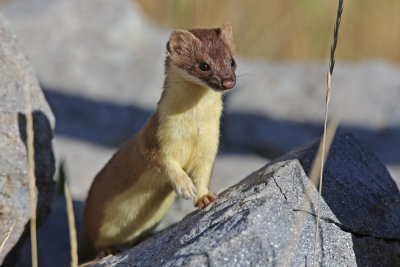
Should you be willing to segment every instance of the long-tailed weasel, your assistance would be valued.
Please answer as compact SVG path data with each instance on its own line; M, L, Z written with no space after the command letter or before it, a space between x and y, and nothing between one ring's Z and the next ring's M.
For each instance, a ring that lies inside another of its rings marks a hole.
M209 183L219 142L220 126L220 119L222 108L222 93L234 87L236 80L235 72L236 64L233 56L235 51L231 26L227 21L221 28L211 29L175 30L171 35L167 44L166 73L163 92L155 112L144 127L124 144L119 149L95 178L88 195L84 213L84 229L98 252L112 250L121 246L133 245L152 230L168 211L177 195L186 199L193 199L195 206L202 209L216 199L216 195L208 190Z

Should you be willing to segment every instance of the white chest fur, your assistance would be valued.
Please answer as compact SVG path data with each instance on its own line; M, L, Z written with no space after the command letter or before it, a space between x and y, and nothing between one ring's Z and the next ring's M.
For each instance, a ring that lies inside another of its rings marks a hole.
M174 157L180 164L183 168L190 161L199 156L206 157L209 152L214 157L217 150L219 139L219 123L222 107L221 93L216 92L211 89L184 79L180 76L180 73L172 69L169 73L166 91L162 99L159 104L159 125L157 135L160 146L165 154Z

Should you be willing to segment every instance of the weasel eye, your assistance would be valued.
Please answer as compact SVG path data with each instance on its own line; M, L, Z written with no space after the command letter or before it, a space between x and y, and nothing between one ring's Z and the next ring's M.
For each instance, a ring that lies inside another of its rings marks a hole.
M236 64L234 59L232 59L231 62L231 66L234 67L235 65Z
M203 62L199 64L199 66L200 70L205 71L210 71L211 69L209 65L207 63Z

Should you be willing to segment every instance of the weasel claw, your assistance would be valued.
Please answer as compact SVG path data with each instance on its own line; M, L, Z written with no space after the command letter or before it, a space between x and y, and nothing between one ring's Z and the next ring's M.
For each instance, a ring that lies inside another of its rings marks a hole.
M217 198L217 196L216 194L212 192L208 192L208 193L201 197L195 204L195 206L201 210L205 208L207 206Z

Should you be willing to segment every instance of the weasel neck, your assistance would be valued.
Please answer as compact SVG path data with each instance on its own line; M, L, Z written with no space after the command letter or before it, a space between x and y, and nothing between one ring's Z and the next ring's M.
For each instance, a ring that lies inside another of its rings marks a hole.
M184 77L189 74L186 74L172 63L168 63L166 71L166 77L164 85L164 90L161 98L158 104L158 109L162 115L176 115L190 111L201 106L204 108L209 106L215 110L215 106L221 106L222 110L222 93L217 92L206 86L190 80L190 77Z

